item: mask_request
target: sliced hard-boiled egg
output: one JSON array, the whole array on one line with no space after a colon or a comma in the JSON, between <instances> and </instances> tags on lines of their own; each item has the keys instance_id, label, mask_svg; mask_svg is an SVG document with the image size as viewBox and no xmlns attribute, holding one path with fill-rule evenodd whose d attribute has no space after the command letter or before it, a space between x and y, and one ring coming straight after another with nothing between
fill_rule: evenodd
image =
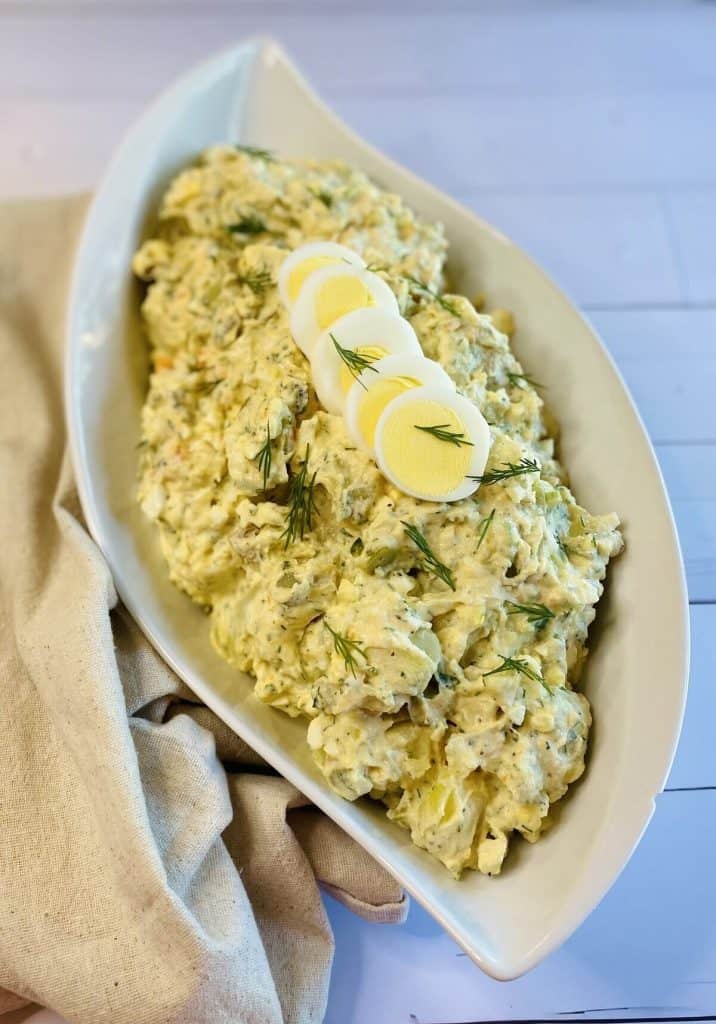
<instances>
[{"instance_id":1,"label":"sliced hard-boiled egg","mask_svg":"<svg viewBox=\"0 0 716 1024\"><path fill-rule=\"evenodd\" d=\"M346 398L345 411L346 426L351 437L371 455L375 455L375 433L377 424L386 406L399 396L412 389L421 388L427 385L438 385L447 390L455 390L451 378L439 364L422 356L411 354L392 355L371 364L352 385Z\"/></svg>"},{"instance_id":2,"label":"sliced hard-boiled egg","mask_svg":"<svg viewBox=\"0 0 716 1024\"><path fill-rule=\"evenodd\" d=\"M307 278L316 271L330 265L343 263L361 268L365 267L365 263L359 255L348 247L332 242L318 241L301 246L292 252L281 265L278 276L278 289L283 302L289 310L295 302Z\"/></svg>"},{"instance_id":3,"label":"sliced hard-boiled egg","mask_svg":"<svg viewBox=\"0 0 716 1024\"><path fill-rule=\"evenodd\" d=\"M441 385L432 385L409 390L395 398L384 408L377 425L375 436L376 459L381 472L404 492L420 499L451 502L467 497L476 490L487 461L490 445L490 428L479 410L466 398Z\"/></svg>"},{"instance_id":4,"label":"sliced hard-boiled egg","mask_svg":"<svg viewBox=\"0 0 716 1024\"><path fill-rule=\"evenodd\" d=\"M291 332L296 343L310 359L318 337L341 317L354 310L376 306L398 314L398 303L393 291L379 276L367 270L341 263L317 270L307 278L291 311L290 322Z\"/></svg>"},{"instance_id":5,"label":"sliced hard-boiled egg","mask_svg":"<svg viewBox=\"0 0 716 1024\"><path fill-rule=\"evenodd\" d=\"M392 354L406 353L422 359L422 350L414 330L407 320L379 306L373 306L354 310L340 318L319 337L311 357L313 384L320 402L327 411L338 414L344 411L347 393L363 371L368 371L370 365Z\"/></svg>"}]
</instances>

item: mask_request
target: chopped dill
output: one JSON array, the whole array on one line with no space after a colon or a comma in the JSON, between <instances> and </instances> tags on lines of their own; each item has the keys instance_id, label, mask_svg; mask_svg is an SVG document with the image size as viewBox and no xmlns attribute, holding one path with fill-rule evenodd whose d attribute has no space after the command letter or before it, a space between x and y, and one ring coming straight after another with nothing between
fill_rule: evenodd
<instances>
[{"instance_id":1,"label":"chopped dill","mask_svg":"<svg viewBox=\"0 0 716 1024\"><path fill-rule=\"evenodd\" d=\"M555 613L543 604L539 603L527 604L522 604L510 601L506 601L510 608L507 615L521 614L525 614L530 624L534 625L537 630L544 628L548 621L555 618Z\"/></svg>"},{"instance_id":2,"label":"chopped dill","mask_svg":"<svg viewBox=\"0 0 716 1024\"><path fill-rule=\"evenodd\" d=\"M269 271L265 269L261 269L239 277L239 282L247 286L256 295L261 295L273 284L273 280Z\"/></svg>"},{"instance_id":3,"label":"chopped dill","mask_svg":"<svg viewBox=\"0 0 716 1024\"><path fill-rule=\"evenodd\" d=\"M265 222L255 214L251 213L244 216L237 222L227 226L226 230L233 234L256 235L266 232L267 228Z\"/></svg>"},{"instance_id":4,"label":"chopped dill","mask_svg":"<svg viewBox=\"0 0 716 1024\"><path fill-rule=\"evenodd\" d=\"M507 378L511 384L522 389L527 385L532 387L537 390L544 388L544 385L538 382L530 375L526 373L507 373Z\"/></svg>"},{"instance_id":5,"label":"chopped dill","mask_svg":"<svg viewBox=\"0 0 716 1024\"><path fill-rule=\"evenodd\" d=\"M480 530L479 537L476 549L476 552L479 551L481 545L493 521L495 513L495 509L493 508L488 516L480 522Z\"/></svg>"},{"instance_id":6,"label":"chopped dill","mask_svg":"<svg viewBox=\"0 0 716 1024\"><path fill-rule=\"evenodd\" d=\"M518 464L509 463L503 463L503 468L499 468L486 473L480 476L468 476L468 479L474 480L483 485L488 485L527 473L539 472L540 468L536 460L522 458Z\"/></svg>"},{"instance_id":7,"label":"chopped dill","mask_svg":"<svg viewBox=\"0 0 716 1024\"><path fill-rule=\"evenodd\" d=\"M333 640L334 651L344 660L346 667L355 678L357 665L356 656L358 655L367 663L367 656L359 643L335 631L323 617L323 625L327 629Z\"/></svg>"},{"instance_id":8,"label":"chopped dill","mask_svg":"<svg viewBox=\"0 0 716 1024\"><path fill-rule=\"evenodd\" d=\"M529 666L525 660L517 658L507 657L500 655L502 659L502 665L486 673L483 673L483 678L496 674L511 671L518 672L530 679L545 685L542 676Z\"/></svg>"},{"instance_id":9,"label":"chopped dill","mask_svg":"<svg viewBox=\"0 0 716 1024\"><path fill-rule=\"evenodd\" d=\"M190 390L204 394L211 394L219 384L223 382L224 378L219 378L211 381L205 381L198 384Z\"/></svg>"},{"instance_id":10,"label":"chopped dill","mask_svg":"<svg viewBox=\"0 0 716 1024\"><path fill-rule=\"evenodd\" d=\"M257 463L259 471L262 472L264 494L267 490L267 486L272 466L272 441L276 439L271 439L269 423L267 419L266 428L266 440L257 454Z\"/></svg>"},{"instance_id":11,"label":"chopped dill","mask_svg":"<svg viewBox=\"0 0 716 1024\"><path fill-rule=\"evenodd\" d=\"M440 424L425 426L414 424L414 428L429 434L439 440L451 443L458 447L463 446L473 446L472 442L466 438L464 432L456 432L449 430L449 424Z\"/></svg>"},{"instance_id":12,"label":"chopped dill","mask_svg":"<svg viewBox=\"0 0 716 1024\"><path fill-rule=\"evenodd\" d=\"M235 144L234 148L238 151L243 153L248 156L267 161L273 161L275 158L272 152L266 149L240 144Z\"/></svg>"},{"instance_id":13,"label":"chopped dill","mask_svg":"<svg viewBox=\"0 0 716 1024\"><path fill-rule=\"evenodd\" d=\"M311 190L316 199L320 200L328 210L332 207L334 201L334 197L332 193L320 188L312 189Z\"/></svg>"},{"instance_id":14,"label":"chopped dill","mask_svg":"<svg viewBox=\"0 0 716 1024\"><path fill-rule=\"evenodd\" d=\"M422 568L443 581L454 591L456 590L454 575L451 569L439 560L432 550L423 534L413 525L400 520L408 536L423 554Z\"/></svg>"},{"instance_id":15,"label":"chopped dill","mask_svg":"<svg viewBox=\"0 0 716 1024\"><path fill-rule=\"evenodd\" d=\"M348 369L352 377L367 391L366 385L360 379L360 374L364 371L369 369L378 374L378 370L371 364L381 357L375 356L367 356L355 351L342 347L332 332L328 333L338 355Z\"/></svg>"},{"instance_id":16,"label":"chopped dill","mask_svg":"<svg viewBox=\"0 0 716 1024\"><path fill-rule=\"evenodd\" d=\"M316 478L316 471L309 479L308 472L308 463L310 451L310 447L307 443L305 456L300 469L291 479L288 500L288 514L285 528L280 537L285 539L285 549L297 538L303 540L306 531L312 528L312 517L317 511L315 502L314 489Z\"/></svg>"},{"instance_id":17,"label":"chopped dill","mask_svg":"<svg viewBox=\"0 0 716 1024\"><path fill-rule=\"evenodd\" d=\"M559 534L555 534L556 542L562 554L567 558L571 557L572 552L568 545L565 542L563 537Z\"/></svg>"}]
</instances>

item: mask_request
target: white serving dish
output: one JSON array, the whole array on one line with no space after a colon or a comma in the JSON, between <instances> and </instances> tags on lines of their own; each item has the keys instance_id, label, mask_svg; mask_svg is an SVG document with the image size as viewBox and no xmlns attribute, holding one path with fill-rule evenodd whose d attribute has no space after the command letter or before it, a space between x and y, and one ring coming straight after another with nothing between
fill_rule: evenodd
<instances>
[{"instance_id":1,"label":"white serving dish","mask_svg":"<svg viewBox=\"0 0 716 1024\"><path fill-rule=\"evenodd\" d=\"M509 980L528 970L559 946L602 898L630 858L650 818L670 768L682 720L688 670L688 613L682 562L669 504L651 445L620 376L590 326L537 266L497 230L360 141L319 101L275 42L255 39L215 57L183 77L148 109L122 143L93 201L77 255L67 325L66 401L70 442L81 499L90 530L109 562L120 596L156 648L187 683L229 725L388 868L489 975ZM517 350L527 369L539 373L563 428L562 455L579 500L593 511L617 510L623 518L628 550L611 567L608 591L600 607L585 685L596 719L587 775L563 805L560 826L534 847L516 842L499 880L471 874L456 883L437 862L410 844L408 834L389 822L379 804L345 802L329 790L311 761L304 739L305 725L261 704L252 696L250 680L235 673L211 650L204 614L168 582L153 530L135 504L136 446L146 381L146 358L138 314L139 288L130 275L130 259L171 176L203 148L218 141L243 141L289 155L346 158L404 197L423 215L444 222L450 242L450 274L457 288L470 294L483 289L493 304L515 310L519 327Z\"/></svg>"}]
</instances>

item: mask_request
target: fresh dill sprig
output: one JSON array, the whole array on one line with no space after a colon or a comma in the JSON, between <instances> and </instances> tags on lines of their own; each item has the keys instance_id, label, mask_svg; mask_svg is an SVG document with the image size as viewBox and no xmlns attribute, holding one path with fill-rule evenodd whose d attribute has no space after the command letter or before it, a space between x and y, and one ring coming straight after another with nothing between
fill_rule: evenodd
<instances>
[{"instance_id":1,"label":"fresh dill sprig","mask_svg":"<svg viewBox=\"0 0 716 1024\"><path fill-rule=\"evenodd\" d=\"M413 525L400 520L408 536L423 554L422 568L443 581L454 591L456 590L454 575L451 569L438 559L432 550L423 534Z\"/></svg>"},{"instance_id":2,"label":"fresh dill sprig","mask_svg":"<svg viewBox=\"0 0 716 1024\"><path fill-rule=\"evenodd\" d=\"M479 551L481 545L493 521L495 513L495 509L493 508L490 513L485 519L481 521L479 537L476 549L476 552Z\"/></svg>"},{"instance_id":3,"label":"fresh dill sprig","mask_svg":"<svg viewBox=\"0 0 716 1024\"><path fill-rule=\"evenodd\" d=\"M510 601L506 601L510 608L507 615L522 614L526 614L529 623L535 626L536 630L540 630L546 625L549 620L555 618L555 613L543 604L539 603L527 604L522 604Z\"/></svg>"},{"instance_id":4,"label":"fresh dill sprig","mask_svg":"<svg viewBox=\"0 0 716 1024\"><path fill-rule=\"evenodd\" d=\"M489 485L507 479L528 473L539 472L540 468L536 460L522 458L518 464L510 463L503 463L503 468L492 470L480 476L468 476L468 479L474 480L482 485Z\"/></svg>"},{"instance_id":5,"label":"fresh dill sprig","mask_svg":"<svg viewBox=\"0 0 716 1024\"><path fill-rule=\"evenodd\" d=\"M444 309L460 320L461 315L455 306L438 293L425 284L420 279L408 274L399 274L399 276L410 283L423 294L428 296L440 305ZM383 272L388 273L393 273L392 269L381 264L370 264L365 268L369 271L377 273Z\"/></svg>"},{"instance_id":6,"label":"fresh dill sprig","mask_svg":"<svg viewBox=\"0 0 716 1024\"><path fill-rule=\"evenodd\" d=\"M530 375L526 373L507 373L507 378L511 384L520 388L524 389L525 384L537 389L544 389L544 385L538 382Z\"/></svg>"},{"instance_id":7,"label":"fresh dill sprig","mask_svg":"<svg viewBox=\"0 0 716 1024\"><path fill-rule=\"evenodd\" d=\"M255 214L251 213L244 216L237 222L227 226L226 230L233 234L256 235L266 232L267 228L264 220Z\"/></svg>"},{"instance_id":8,"label":"fresh dill sprig","mask_svg":"<svg viewBox=\"0 0 716 1024\"><path fill-rule=\"evenodd\" d=\"M565 542L563 537L559 534L555 534L555 538L558 546L563 555L568 559L572 553L571 549L568 546Z\"/></svg>"},{"instance_id":9,"label":"fresh dill sprig","mask_svg":"<svg viewBox=\"0 0 716 1024\"><path fill-rule=\"evenodd\" d=\"M518 672L530 679L544 685L544 681L541 675L531 668L525 660L517 658L507 657L500 655L502 659L502 665L486 673L482 673L484 678L496 674L511 671Z\"/></svg>"},{"instance_id":10,"label":"fresh dill sprig","mask_svg":"<svg viewBox=\"0 0 716 1024\"><path fill-rule=\"evenodd\" d=\"M300 469L291 479L288 500L288 514L285 528L280 537L285 539L285 549L297 538L302 540L307 530L312 528L312 518L314 513L318 513L315 501L314 490L316 478L316 470L309 478L308 471L308 463L310 451L310 447L307 443L305 456Z\"/></svg>"},{"instance_id":11,"label":"fresh dill sprig","mask_svg":"<svg viewBox=\"0 0 716 1024\"><path fill-rule=\"evenodd\" d=\"M239 282L246 285L256 295L261 295L273 284L273 280L269 271L265 269L261 269L256 271L239 277Z\"/></svg>"},{"instance_id":12,"label":"fresh dill sprig","mask_svg":"<svg viewBox=\"0 0 716 1024\"><path fill-rule=\"evenodd\" d=\"M266 428L266 440L257 454L257 463L259 471L262 472L263 480L263 491L266 492L272 465L272 439L270 433L269 421L267 419Z\"/></svg>"},{"instance_id":13,"label":"fresh dill sprig","mask_svg":"<svg viewBox=\"0 0 716 1024\"><path fill-rule=\"evenodd\" d=\"M198 384L190 390L204 394L211 394L219 384L223 382L224 378L219 378L209 381L205 381Z\"/></svg>"},{"instance_id":14,"label":"fresh dill sprig","mask_svg":"<svg viewBox=\"0 0 716 1024\"><path fill-rule=\"evenodd\" d=\"M266 149L240 144L235 144L234 148L238 151L243 153L249 156L267 161L273 161L275 158L272 152Z\"/></svg>"},{"instance_id":15,"label":"fresh dill sprig","mask_svg":"<svg viewBox=\"0 0 716 1024\"><path fill-rule=\"evenodd\" d=\"M435 301L445 310L460 320L460 314L456 307L442 296L430 288L417 278L411 275L403 274L402 277L424 294L430 297Z\"/></svg>"},{"instance_id":16,"label":"fresh dill sprig","mask_svg":"<svg viewBox=\"0 0 716 1024\"><path fill-rule=\"evenodd\" d=\"M366 662L368 660L364 650L359 643L339 633L330 626L324 617L323 620L323 626L327 629L333 640L334 649L339 656L342 657L347 668L355 678L357 665L356 656L358 655Z\"/></svg>"},{"instance_id":17,"label":"fresh dill sprig","mask_svg":"<svg viewBox=\"0 0 716 1024\"><path fill-rule=\"evenodd\" d=\"M318 187L310 189L315 198L321 201L328 210L332 207L334 200L333 194L327 190Z\"/></svg>"},{"instance_id":18,"label":"fresh dill sprig","mask_svg":"<svg viewBox=\"0 0 716 1024\"><path fill-rule=\"evenodd\" d=\"M360 374L365 370L369 369L378 374L378 370L371 364L381 357L367 356L355 351L342 347L332 332L328 332L337 353L340 358L346 366L352 377L367 391L366 385L360 379Z\"/></svg>"},{"instance_id":19,"label":"fresh dill sprig","mask_svg":"<svg viewBox=\"0 0 716 1024\"><path fill-rule=\"evenodd\" d=\"M414 428L427 433L439 440L454 444L458 447L463 446L474 446L472 442L466 438L464 432L457 432L449 430L449 424L440 424L425 426L414 424Z\"/></svg>"}]
</instances>

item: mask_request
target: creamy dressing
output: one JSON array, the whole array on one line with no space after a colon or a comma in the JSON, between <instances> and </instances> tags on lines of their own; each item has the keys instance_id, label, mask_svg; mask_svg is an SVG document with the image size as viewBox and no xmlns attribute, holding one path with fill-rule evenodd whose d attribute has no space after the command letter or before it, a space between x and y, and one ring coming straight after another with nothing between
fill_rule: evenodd
<instances>
[{"instance_id":1,"label":"creamy dressing","mask_svg":"<svg viewBox=\"0 0 716 1024\"><path fill-rule=\"evenodd\" d=\"M215 147L173 181L162 201L156 233L135 255L134 272L149 285L142 307L153 367L142 417L139 501L156 525L171 580L207 610L213 644L225 659L255 677L259 699L308 722L307 743L330 785L348 800L365 795L384 802L389 816L457 876L466 868L497 875L514 833L534 842L550 823L550 807L582 773L591 718L587 700L578 690L588 635L609 559L622 547L616 515L592 515L576 503L554 454L553 429L538 391L525 377L506 337L463 296L440 301L446 245L440 226L423 223L396 196L383 192L361 173L337 162L293 163L252 156L230 147ZM390 287L428 357L442 364L461 394L477 406L490 424L491 449L483 483L474 495L449 505L415 500L392 486L347 432L343 418L322 411L313 392L309 363L293 341L275 281L288 251L317 238L338 242L358 252ZM300 477L303 508L286 532Z\"/></svg>"}]
</instances>

